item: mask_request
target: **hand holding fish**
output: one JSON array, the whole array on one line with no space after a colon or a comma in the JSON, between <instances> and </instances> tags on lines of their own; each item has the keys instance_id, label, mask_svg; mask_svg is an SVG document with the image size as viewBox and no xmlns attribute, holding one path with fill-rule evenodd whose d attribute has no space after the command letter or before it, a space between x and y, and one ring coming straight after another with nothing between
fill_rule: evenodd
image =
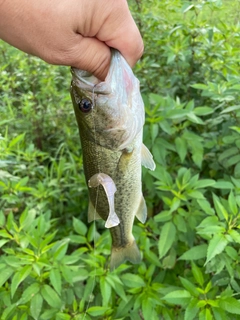
<instances>
[{"instance_id":1,"label":"hand holding fish","mask_svg":"<svg viewBox=\"0 0 240 320\"><path fill-rule=\"evenodd\" d=\"M55 0L30 1L26 0L14 0L8 1L4 0L0 0L0 38L12 45L25 52L39 57L50 64L67 65L83 70L89 71L101 80L105 79L110 65L111 57L110 47L118 49L125 58L130 66L133 66L141 56L143 51L143 44L142 39L128 8L126 0Z\"/></svg>"}]
</instances>

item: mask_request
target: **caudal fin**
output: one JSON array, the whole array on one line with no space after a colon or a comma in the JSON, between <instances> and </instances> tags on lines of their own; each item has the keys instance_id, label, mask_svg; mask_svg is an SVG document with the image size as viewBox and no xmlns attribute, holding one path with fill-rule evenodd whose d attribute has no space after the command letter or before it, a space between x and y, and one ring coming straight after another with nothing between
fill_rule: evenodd
<instances>
[{"instance_id":1,"label":"caudal fin","mask_svg":"<svg viewBox=\"0 0 240 320\"><path fill-rule=\"evenodd\" d=\"M110 263L110 270L112 271L125 261L127 260L134 264L137 264L141 262L141 255L135 240L130 244L129 243L126 247L118 248L112 248Z\"/></svg>"}]
</instances>

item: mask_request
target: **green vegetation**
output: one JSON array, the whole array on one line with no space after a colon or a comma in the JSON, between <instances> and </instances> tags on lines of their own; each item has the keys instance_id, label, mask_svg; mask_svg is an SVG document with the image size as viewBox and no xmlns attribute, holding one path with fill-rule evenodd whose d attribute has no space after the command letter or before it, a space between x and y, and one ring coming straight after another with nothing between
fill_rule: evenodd
<instances>
[{"instance_id":1,"label":"green vegetation","mask_svg":"<svg viewBox=\"0 0 240 320\"><path fill-rule=\"evenodd\" d=\"M144 141L152 151L158 168L153 173L143 169L143 187L149 210L148 222L144 225L136 221L134 228L134 234L143 255L143 262L139 265L124 264L112 273L108 270L110 250L110 236L103 223L87 224L87 192L82 165L82 157L77 127L69 95L70 75L68 68L50 66L33 57L28 56L1 42L0 49L0 281L0 310L1 320L55 320L105 319L112 320L162 319L167 320L229 320L240 319L240 214L240 61L239 57L240 39L240 4L238 0L199 0L191 1L169 0L130 0L130 6L145 40L145 55L134 69L140 80L146 111L146 124L144 130Z\"/></svg>"}]
</instances>

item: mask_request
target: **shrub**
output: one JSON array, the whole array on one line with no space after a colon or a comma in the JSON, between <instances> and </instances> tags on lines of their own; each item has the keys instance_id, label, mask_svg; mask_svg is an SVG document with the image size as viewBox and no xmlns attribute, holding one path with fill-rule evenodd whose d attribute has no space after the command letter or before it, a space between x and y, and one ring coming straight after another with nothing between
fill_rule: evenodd
<instances>
[{"instance_id":1,"label":"shrub","mask_svg":"<svg viewBox=\"0 0 240 320\"><path fill-rule=\"evenodd\" d=\"M143 169L143 189L149 210L147 224L135 223L134 233L144 258L140 265L123 264L113 272L109 272L110 237L102 222L87 224L87 193L82 164L82 157L77 129L69 95L70 75L68 68L49 66L37 59L23 54L3 43L0 44L1 77L0 82L0 123L1 127L0 144L0 309L1 319L11 320L38 319L42 320L95 319L135 320L142 319L182 319L186 320L203 319L239 319L240 311L239 217L240 197L240 156L239 53L239 1L200 0L196 1L159 1L131 0L130 5L136 21L143 35L146 49L144 57L134 69L140 80L146 111L146 123L144 129L144 140L153 153L157 168L153 173Z\"/></svg>"}]
</instances>

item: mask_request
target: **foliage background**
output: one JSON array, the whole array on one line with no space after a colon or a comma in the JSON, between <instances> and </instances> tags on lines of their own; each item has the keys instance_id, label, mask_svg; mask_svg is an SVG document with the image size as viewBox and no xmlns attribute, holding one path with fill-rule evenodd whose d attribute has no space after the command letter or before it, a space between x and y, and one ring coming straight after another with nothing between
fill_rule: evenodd
<instances>
[{"instance_id":1,"label":"foliage background","mask_svg":"<svg viewBox=\"0 0 240 320\"><path fill-rule=\"evenodd\" d=\"M0 231L0 309L1 319L22 320L27 319L56 320L83 319L132 319L201 319L240 319L240 269L239 246L240 242L239 223L240 191L240 89L239 62L240 30L239 26L240 4L239 0L198 0L192 1L170 0L130 0L129 5L144 38L145 46L145 55L134 69L140 81L146 112L146 124L144 130L144 140L153 153L157 166L156 171L150 172L143 169L143 188L149 211L148 222L144 225L136 221L133 231L143 255L143 262L139 265L124 264L110 274L108 267L110 248L110 234L99 221L96 225L87 223L87 194L82 165L82 157L77 127L69 95L70 75L69 68L50 66L36 58L28 56L2 42L0 44Z\"/></svg>"}]
</instances>

